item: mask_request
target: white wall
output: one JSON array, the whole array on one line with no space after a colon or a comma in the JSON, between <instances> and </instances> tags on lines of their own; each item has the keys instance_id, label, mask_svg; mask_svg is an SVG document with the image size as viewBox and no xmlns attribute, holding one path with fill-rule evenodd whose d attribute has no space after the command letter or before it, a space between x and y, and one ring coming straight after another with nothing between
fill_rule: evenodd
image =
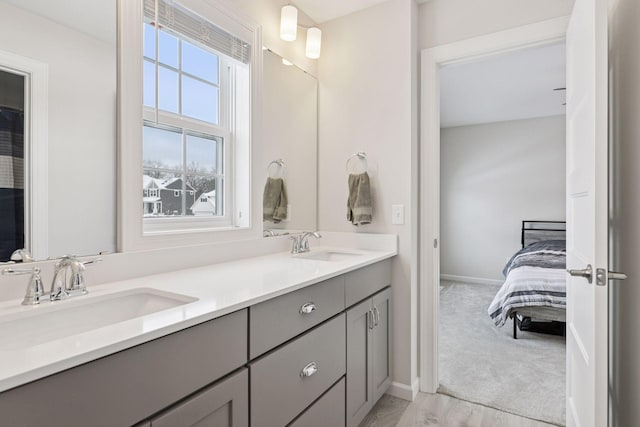
<instances>
[{"instance_id":1,"label":"white wall","mask_svg":"<svg viewBox=\"0 0 640 427\"><path fill-rule=\"evenodd\" d=\"M610 121L613 151L611 166L612 172L612 195L613 213L611 234L614 244L610 248L613 270L625 272L629 278L622 282L610 282L610 348L612 367L610 374L610 398L612 419L611 427L623 427L637 425L640 418L640 406L637 401L640 394L640 295L640 264L637 257L640 252L640 194L637 189L640 178L640 123L637 116L640 109L640 56L637 51L640 44L640 28L637 23L640 12L640 3L636 0L615 0L610 11L610 50L611 108Z\"/></svg>"},{"instance_id":2,"label":"white wall","mask_svg":"<svg viewBox=\"0 0 640 427\"><path fill-rule=\"evenodd\" d=\"M557 116L441 129L441 274L486 279L501 280L503 267L512 254L521 248L520 234L521 220L565 220L565 115Z\"/></svg>"},{"instance_id":3,"label":"white wall","mask_svg":"<svg viewBox=\"0 0 640 427\"><path fill-rule=\"evenodd\" d=\"M415 130L417 120L415 70L415 3L411 0L393 0L323 24L323 50L319 65L319 228L324 230L362 232L397 233L399 237L399 254L393 261L393 357L393 380L408 388L417 377L416 351L416 304L415 261L412 257L412 248L417 237L411 192L417 190L414 180L417 137ZM346 220L347 176L344 164L350 155L362 150L367 153L373 194L373 220L372 224L356 227ZM405 225L391 225L391 204L405 205Z\"/></svg>"},{"instance_id":4,"label":"white wall","mask_svg":"<svg viewBox=\"0 0 640 427\"><path fill-rule=\"evenodd\" d=\"M423 49L495 32L571 14L574 0L485 0L481 1L473 0L431 0L419 6L420 29L419 46Z\"/></svg>"},{"instance_id":5,"label":"white wall","mask_svg":"<svg viewBox=\"0 0 640 427\"><path fill-rule=\"evenodd\" d=\"M48 20L0 1L0 49L47 63L49 68L49 180L49 256L60 256L67 253L88 254L115 250L116 146L115 142L116 74L116 57L115 40L110 44Z\"/></svg>"}]
</instances>

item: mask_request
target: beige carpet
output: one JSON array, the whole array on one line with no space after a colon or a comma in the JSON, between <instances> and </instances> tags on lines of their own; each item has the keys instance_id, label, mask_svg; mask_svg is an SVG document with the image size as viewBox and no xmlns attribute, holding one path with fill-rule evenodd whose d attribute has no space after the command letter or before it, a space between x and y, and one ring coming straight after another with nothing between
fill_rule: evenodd
<instances>
[{"instance_id":1,"label":"beige carpet","mask_svg":"<svg viewBox=\"0 0 640 427\"><path fill-rule=\"evenodd\" d=\"M558 425L565 425L565 337L554 336L519 331L519 340L512 339L512 322L501 328L495 327L487 314L487 309L499 287L490 285L456 283L443 281L441 285L439 350L440 356L440 387L438 392L530 418Z\"/></svg>"}]
</instances>

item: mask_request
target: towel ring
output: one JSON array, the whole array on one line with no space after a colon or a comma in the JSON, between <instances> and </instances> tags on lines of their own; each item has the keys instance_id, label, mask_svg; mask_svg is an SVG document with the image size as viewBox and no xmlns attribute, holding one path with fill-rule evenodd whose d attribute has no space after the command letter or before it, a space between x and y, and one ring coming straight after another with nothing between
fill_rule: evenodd
<instances>
[{"instance_id":1,"label":"towel ring","mask_svg":"<svg viewBox=\"0 0 640 427\"><path fill-rule=\"evenodd\" d=\"M267 168L267 176L270 178L283 178L284 174L284 169L285 163L283 159L278 159L270 162ZM273 167L274 165L277 167L276 171L276 175L272 174ZM277 173L279 170L279 176Z\"/></svg>"},{"instance_id":2,"label":"towel ring","mask_svg":"<svg viewBox=\"0 0 640 427\"><path fill-rule=\"evenodd\" d=\"M368 163L367 156L365 152L357 152L348 158L346 162L346 170L348 174L349 172L349 166L352 160L356 158L359 159L364 166L364 171L365 173L368 169Z\"/></svg>"}]
</instances>

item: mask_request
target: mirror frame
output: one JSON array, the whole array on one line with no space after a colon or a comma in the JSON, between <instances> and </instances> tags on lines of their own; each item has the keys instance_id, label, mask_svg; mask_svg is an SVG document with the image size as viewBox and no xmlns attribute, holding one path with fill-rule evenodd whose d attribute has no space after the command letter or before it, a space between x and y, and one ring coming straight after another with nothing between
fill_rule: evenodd
<instances>
[{"instance_id":1,"label":"mirror frame","mask_svg":"<svg viewBox=\"0 0 640 427\"><path fill-rule=\"evenodd\" d=\"M227 8L218 2L204 4L196 0L180 0L183 5L197 12L202 10L217 17L227 30L252 41L251 63L250 154L249 180L251 191L249 205L251 215L249 227L240 229L194 230L148 235L144 235L141 197L142 159L143 88L142 83L142 43L143 0L117 0L118 39L117 44L118 79L117 143L118 151L117 185L118 193L117 226L117 247L119 252L124 252L203 244L255 238L260 238L262 234L262 211L260 174L254 173L253 169L261 157L260 130L261 119L262 51L262 31L260 26L251 19Z\"/></svg>"}]
</instances>

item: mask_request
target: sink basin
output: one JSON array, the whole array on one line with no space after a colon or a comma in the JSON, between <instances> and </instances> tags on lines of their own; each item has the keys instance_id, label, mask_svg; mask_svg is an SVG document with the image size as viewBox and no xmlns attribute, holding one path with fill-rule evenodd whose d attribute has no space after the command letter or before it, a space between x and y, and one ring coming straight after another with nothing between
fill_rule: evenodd
<instances>
[{"instance_id":1,"label":"sink basin","mask_svg":"<svg viewBox=\"0 0 640 427\"><path fill-rule=\"evenodd\" d=\"M353 252L348 252L329 250L321 250L314 252L309 252L304 254L298 255L298 258L313 260L337 262L352 259L362 255L361 253Z\"/></svg>"},{"instance_id":2,"label":"sink basin","mask_svg":"<svg viewBox=\"0 0 640 427\"><path fill-rule=\"evenodd\" d=\"M146 288L140 288L97 297L80 297L59 302L51 303L45 302L29 311L6 315L0 317L0 349L11 350L19 349L41 344L103 327L197 301L198 298Z\"/></svg>"}]
</instances>

